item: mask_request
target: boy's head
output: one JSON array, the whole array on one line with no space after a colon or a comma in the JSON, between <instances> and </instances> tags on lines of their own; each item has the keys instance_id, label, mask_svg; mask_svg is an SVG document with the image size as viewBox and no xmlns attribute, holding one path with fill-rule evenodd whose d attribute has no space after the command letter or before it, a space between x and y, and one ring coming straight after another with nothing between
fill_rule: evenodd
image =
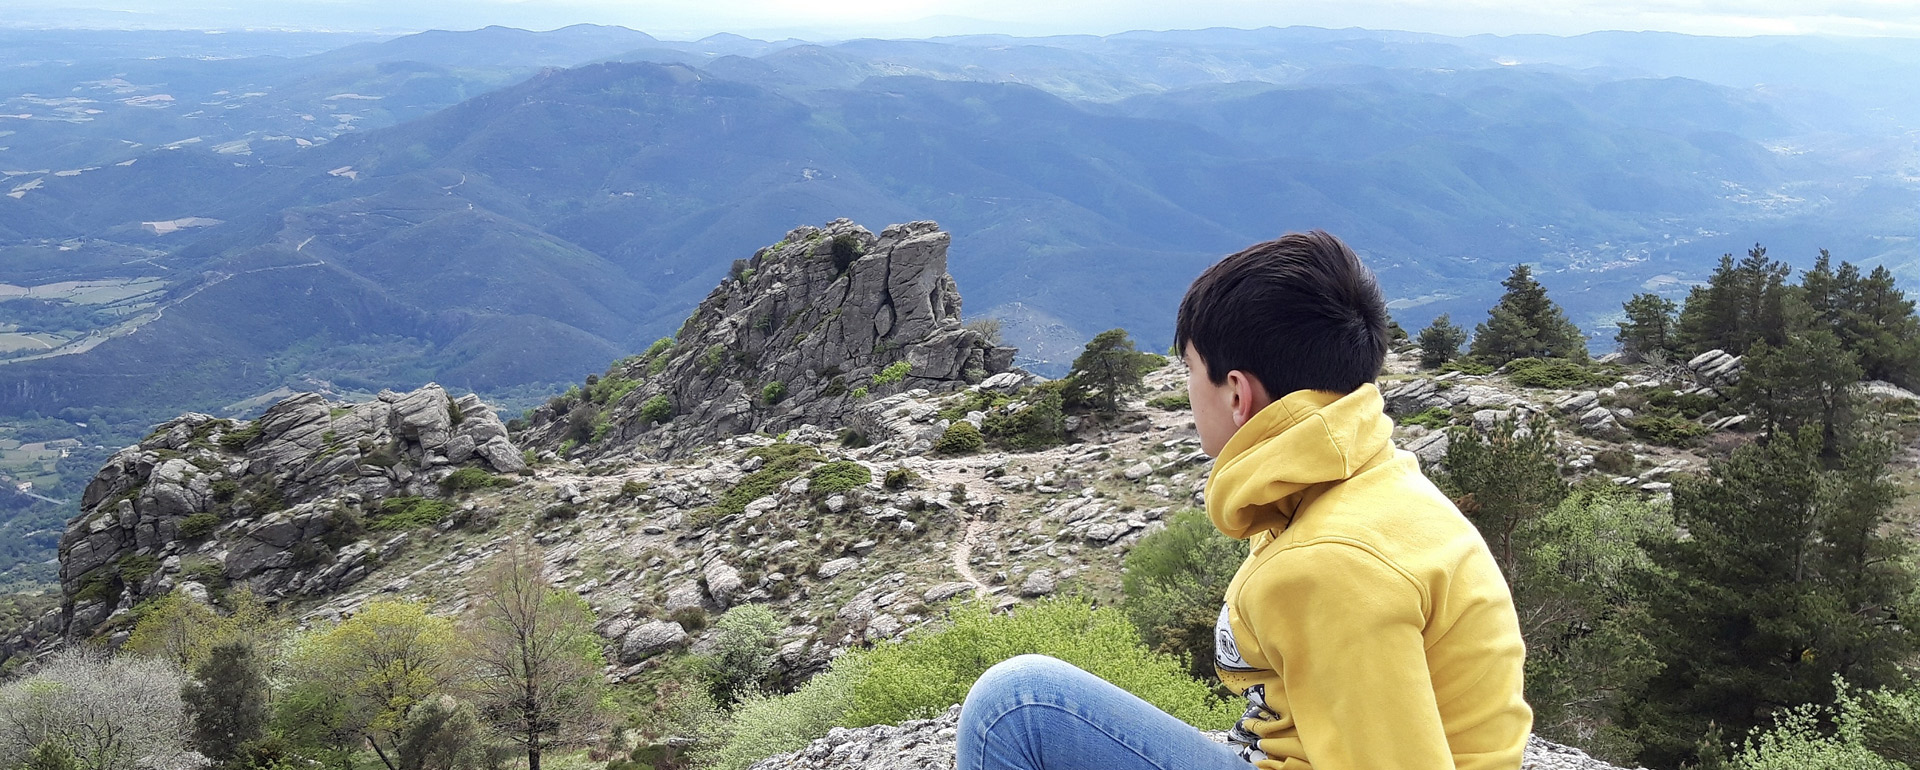
<instances>
[{"instance_id":1,"label":"boy's head","mask_svg":"<svg viewBox=\"0 0 1920 770\"><path fill-rule=\"evenodd\" d=\"M1375 279L1346 245L1330 234L1317 230L1287 235L1228 256L1202 273L1189 288L1178 311L1175 341L1190 369L1188 389L1204 452L1216 456L1240 426L1274 400L1303 389L1349 392L1377 378L1388 346L1388 315Z\"/></svg>"}]
</instances>

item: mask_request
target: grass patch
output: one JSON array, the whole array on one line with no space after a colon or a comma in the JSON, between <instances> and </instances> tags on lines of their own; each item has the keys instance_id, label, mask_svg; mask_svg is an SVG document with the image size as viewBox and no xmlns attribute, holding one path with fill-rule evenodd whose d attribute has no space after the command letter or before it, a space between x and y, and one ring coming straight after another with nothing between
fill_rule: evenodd
<instances>
[{"instance_id":1,"label":"grass patch","mask_svg":"<svg viewBox=\"0 0 1920 770\"><path fill-rule=\"evenodd\" d=\"M386 498L375 511L367 526L369 530L383 532L406 531L438 525L453 509L446 501L413 496Z\"/></svg>"},{"instance_id":2,"label":"grass patch","mask_svg":"<svg viewBox=\"0 0 1920 770\"><path fill-rule=\"evenodd\" d=\"M1451 411L1443 407L1429 407L1421 412L1401 418L1398 422L1403 425L1417 425L1436 430L1443 429L1449 425L1453 416Z\"/></svg>"},{"instance_id":3,"label":"grass patch","mask_svg":"<svg viewBox=\"0 0 1920 770\"><path fill-rule=\"evenodd\" d=\"M708 526L724 517L741 513L749 502L775 492L779 487L825 459L812 447L801 444L781 442L749 450L745 456L763 459L762 466L725 491L716 502L694 512L690 518L694 527Z\"/></svg>"}]
</instances>

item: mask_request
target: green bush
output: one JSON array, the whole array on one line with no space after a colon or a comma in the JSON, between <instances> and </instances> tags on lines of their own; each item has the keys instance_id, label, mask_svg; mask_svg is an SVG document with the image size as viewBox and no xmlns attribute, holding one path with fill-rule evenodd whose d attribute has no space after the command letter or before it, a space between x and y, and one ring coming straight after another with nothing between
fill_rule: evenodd
<instances>
[{"instance_id":1,"label":"green bush","mask_svg":"<svg viewBox=\"0 0 1920 770\"><path fill-rule=\"evenodd\" d=\"M591 384L584 391L586 400L598 404L612 404L617 403L640 384L639 380L631 379L614 375L610 375Z\"/></svg>"},{"instance_id":2,"label":"green bush","mask_svg":"<svg viewBox=\"0 0 1920 770\"><path fill-rule=\"evenodd\" d=\"M981 433L997 445L1014 449L1040 449L1064 443L1067 437L1066 420L1062 390L1065 386L1064 381L1057 381L1033 387L1026 394L1027 405L1017 411L989 415L983 423Z\"/></svg>"},{"instance_id":3,"label":"green bush","mask_svg":"<svg viewBox=\"0 0 1920 770\"><path fill-rule=\"evenodd\" d=\"M863 386L863 387L856 388L849 393L850 397L854 400L864 400L869 394L869 389Z\"/></svg>"},{"instance_id":4,"label":"green bush","mask_svg":"<svg viewBox=\"0 0 1920 770\"><path fill-rule=\"evenodd\" d=\"M956 609L947 628L912 633L905 642L880 645L866 652L872 668L853 686L854 704L842 722L852 728L932 717L954 703L961 702L972 684L992 665L1022 654L1044 654L1063 660L1104 679L1192 725L1211 729L1233 722L1240 710L1214 696L1206 685L1185 675L1176 659L1148 651L1130 622L1116 609L1096 607L1081 597L1046 600L1007 615L992 615L984 604L963 605Z\"/></svg>"},{"instance_id":5,"label":"green bush","mask_svg":"<svg viewBox=\"0 0 1920 770\"><path fill-rule=\"evenodd\" d=\"M674 409L671 402L665 394L656 394L645 401L639 411L638 416L643 425L668 422L672 417Z\"/></svg>"},{"instance_id":6,"label":"green bush","mask_svg":"<svg viewBox=\"0 0 1920 770\"><path fill-rule=\"evenodd\" d=\"M774 668L777 638L785 623L766 606L755 604L745 604L728 610L715 620L714 627L718 632L711 652L704 661L710 691L717 703L723 706L733 704L745 693L759 690L762 681Z\"/></svg>"},{"instance_id":7,"label":"green bush","mask_svg":"<svg viewBox=\"0 0 1920 770\"><path fill-rule=\"evenodd\" d=\"M889 365L880 372L872 376L872 384L876 386L899 383L908 375L912 367L909 362L902 360Z\"/></svg>"},{"instance_id":8,"label":"green bush","mask_svg":"<svg viewBox=\"0 0 1920 770\"><path fill-rule=\"evenodd\" d=\"M890 470L885 474L883 484L884 488L890 491L898 491L904 489L921 477L910 469L897 467Z\"/></svg>"},{"instance_id":9,"label":"green bush","mask_svg":"<svg viewBox=\"0 0 1920 770\"><path fill-rule=\"evenodd\" d=\"M1490 374L1495 370L1494 366L1482 362L1469 359L1456 359L1443 364L1439 371L1443 373L1456 371L1466 375L1485 375Z\"/></svg>"},{"instance_id":10,"label":"green bush","mask_svg":"<svg viewBox=\"0 0 1920 770\"><path fill-rule=\"evenodd\" d=\"M261 431L260 423L256 420L250 423L244 428L228 431L222 434L218 442L225 449L236 452L245 450L246 446L259 436Z\"/></svg>"},{"instance_id":11,"label":"green bush","mask_svg":"<svg viewBox=\"0 0 1920 770\"><path fill-rule=\"evenodd\" d=\"M1417 425L1437 430L1446 428L1451 422L1453 414L1450 410L1443 407L1429 407L1421 412L1403 417L1398 422L1403 425Z\"/></svg>"},{"instance_id":12,"label":"green bush","mask_svg":"<svg viewBox=\"0 0 1920 770\"><path fill-rule=\"evenodd\" d=\"M510 486L514 484L512 480L495 475L477 467L466 467L458 470L441 480L438 485L443 491L449 493Z\"/></svg>"},{"instance_id":13,"label":"green bush","mask_svg":"<svg viewBox=\"0 0 1920 770\"><path fill-rule=\"evenodd\" d=\"M445 501L414 496L404 496L383 499L366 526L373 531L406 531L436 525L451 512L451 505Z\"/></svg>"},{"instance_id":14,"label":"green bush","mask_svg":"<svg viewBox=\"0 0 1920 770\"><path fill-rule=\"evenodd\" d=\"M1128 621L1115 609L1094 607L1085 599L1055 597L1004 615L992 615L988 607L976 604L959 606L944 627L918 630L902 641L848 654L834 661L831 668L789 695L747 698L735 711L725 735L706 755L707 766L722 770L739 770L763 758L800 747L836 726L859 727L930 717L963 700L969 688L992 665L1022 654L1048 654L1100 677L1190 724L1213 730L1238 718L1240 709L1214 695L1204 683L1187 677L1173 658L1148 651Z\"/></svg>"},{"instance_id":15,"label":"green bush","mask_svg":"<svg viewBox=\"0 0 1920 770\"><path fill-rule=\"evenodd\" d=\"M1709 431L1707 427L1695 422L1679 417L1654 414L1638 416L1625 420L1624 424L1636 434L1650 442L1668 446L1681 447L1689 445Z\"/></svg>"},{"instance_id":16,"label":"green bush","mask_svg":"<svg viewBox=\"0 0 1920 770\"><path fill-rule=\"evenodd\" d=\"M718 369L725 360L725 347L720 344L712 344L704 352L701 360L704 369L710 372Z\"/></svg>"},{"instance_id":17,"label":"green bush","mask_svg":"<svg viewBox=\"0 0 1920 770\"><path fill-rule=\"evenodd\" d=\"M734 707L720 738L701 749L695 766L715 770L742 770L767 757L800 749L842 723L853 702L853 686L867 675L868 667L865 656L853 654L836 659L829 670L815 676L794 693L776 696L750 693Z\"/></svg>"},{"instance_id":18,"label":"green bush","mask_svg":"<svg viewBox=\"0 0 1920 770\"><path fill-rule=\"evenodd\" d=\"M179 536L184 539L193 540L207 536L219 525L220 519L217 515L209 512L199 512L186 517L178 523L177 528Z\"/></svg>"},{"instance_id":19,"label":"green bush","mask_svg":"<svg viewBox=\"0 0 1920 770\"><path fill-rule=\"evenodd\" d=\"M783 382L776 381L765 384L761 393L761 399L764 404L770 405L779 403L787 394L787 389Z\"/></svg>"},{"instance_id":20,"label":"green bush","mask_svg":"<svg viewBox=\"0 0 1920 770\"><path fill-rule=\"evenodd\" d=\"M963 455L979 451L984 445L984 440L979 430L969 422L962 420L953 422L936 442L933 448L938 453L946 455Z\"/></svg>"},{"instance_id":21,"label":"green bush","mask_svg":"<svg viewBox=\"0 0 1920 770\"><path fill-rule=\"evenodd\" d=\"M684 607L670 614L669 619L680 625L686 630L690 632L702 631L708 626L708 616L704 609L697 607Z\"/></svg>"},{"instance_id":22,"label":"green bush","mask_svg":"<svg viewBox=\"0 0 1920 770\"><path fill-rule=\"evenodd\" d=\"M1543 359L1535 358L1519 358L1507 363L1505 369L1509 380L1517 384L1529 387L1557 389L1570 389L1609 384L1612 378L1596 374L1581 364L1571 360L1560 358Z\"/></svg>"},{"instance_id":23,"label":"green bush","mask_svg":"<svg viewBox=\"0 0 1920 770\"><path fill-rule=\"evenodd\" d=\"M115 568L123 582L128 585L136 585L142 582L160 567L161 562L158 557L150 555L136 555L124 557L117 562Z\"/></svg>"},{"instance_id":24,"label":"green bush","mask_svg":"<svg viewBox=\"0 0 1920 770\"><path fill-rule=\"evenodd\" d=\"M647 358L653 358L662 354L668 351L674 346L675 342L674 338L670 336L660 338L653 342L642 355Z\"/></svg>"},{"instance_id":25,"label":"green bush","mask_svg":"<svg viewBox=\"0 0 1920 770\"><path fill-rule=\"evenodd\" d=\"M1645 403L1648 408L1690 419L1696 419L1717 409L1719 404L1717 399L1701 393L1681 394L1676 391L1663 388L1645 392Z\"/></svg>"},{"instance_id":26,"label":"green bush","mask_svg":"<svg viewBox=\"0 0 1920 770\"><path fill-rule=\"evenodd\" d=\"M816 450L808 445L780 442L748 450L746 456L762 458L763 463L760 468L748 474L727 490L713 503L695 512L692 523L696 526L705 526L726 516L742 513L749 502L775 492L779 487L825 459Z\"/></svg>"},{"instance_id":27,"label":"green bush","mask_svg":"<svg viewBox=\"0 0 1920 770\"><path fill-rule=\"evenodd\" d=\"M823 498L829 495L845 492L866 485L872 481L872 473L867 467L854 461L840 460L818 466L809 473L809 493L816 498Z\"/></svg>"},{"instance_id":28,"label":"green bush","mask_svg":"<svg viewBox=\"0 0 1920 770\"><path fill-rule=\"evenodd\" d=\"M1216 678L1213 662L1218 603L1248 551L1246 542L1225 537L1213 525L1204 511L1188 508L1169 517L1167 528L1141 539L1125 557L1122 584L1126 612L1149 649L1185 660L1189 674L1200 679Z\"/></svg>"},{"instance_id":29,"label":"green bush","mask_svg":"<svg viewBox=\"0 0 1920 770\"><path fill-rule=\"evenodd\" d=\"M1637 459L1630 451L1616 448L1604 450L1594 455L1594 468L1600 471L1615 476L1624 476L1631 475L1636 468Z\"/></svg>"},{"instance_id":30,"label":"green bush","mask_svg":"<svg viewBox=\"0 0 1920 770\"><path fill-rule=\"evenodd\" d=\"M1867 694L1865 699L1836 678L1838 694L1836 707L1828 708L1807 704L1783 710L1770 729L1756 730L1730 764L1737 770L1801 770L1807 768L1826 770L1908 770L1915 766L1909 761L1920 757L1898 757L1902 744L1912 748L1917 740L1912 732L1895 738L1900 743L1876 745L1877 722L1881 720L1876 708L1901 698L1902 694L1881 691ZM1919 691L1904 697L1920 696ZM1920 727L1920 722L1906 727Z\"/></svg>"},{"instance_id":31,"label":"green bush","mask_svg":"<svg viewBox=\"0 0 1920 770\"><path fill-rule=\"evenodd\" d=\"M1146 402L1149 407L1170 411L1183 411L1191 409L1190 396L1184 392L1160 396L1150 399Z\"/></svg>"}]
</instances>

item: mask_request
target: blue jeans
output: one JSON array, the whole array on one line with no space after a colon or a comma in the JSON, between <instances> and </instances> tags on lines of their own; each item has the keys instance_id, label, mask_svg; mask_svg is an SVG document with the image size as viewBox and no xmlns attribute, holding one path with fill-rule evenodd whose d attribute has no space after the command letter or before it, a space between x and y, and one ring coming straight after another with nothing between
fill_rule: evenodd
<instances>
[{"instance_id":1,"label":"blue jeans","mask_svg":"<svg viewBox=\"0 0 1920 770\"><path fill-rule=\"evenodd\" d=\"M961 710L958 728L956 770L1249 770L1251 766L1226 745L1213 742L1197 729L1161 711L1145 701L1067 663L1042 655L1022 655L992 666L971 689Z\"/></svg>"}]
</instances>

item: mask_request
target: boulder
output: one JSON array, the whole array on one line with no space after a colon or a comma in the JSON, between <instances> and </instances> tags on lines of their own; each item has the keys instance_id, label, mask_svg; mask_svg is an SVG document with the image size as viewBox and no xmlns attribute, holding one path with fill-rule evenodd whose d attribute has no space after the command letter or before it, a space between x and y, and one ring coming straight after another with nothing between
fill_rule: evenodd
<instances>
[{"instance_id":1,"label":"boulder","mask_svg":"<svg viewBox=\"0 0 1920 770\"><path fill-rule=\"evenodd\" d=\"M630 665L662 653L685 646L689 640L687 632L678 623L667 620L655 620L632 627L621 637L617 656L621 663Z\"/></svg>"}]
</instances>

